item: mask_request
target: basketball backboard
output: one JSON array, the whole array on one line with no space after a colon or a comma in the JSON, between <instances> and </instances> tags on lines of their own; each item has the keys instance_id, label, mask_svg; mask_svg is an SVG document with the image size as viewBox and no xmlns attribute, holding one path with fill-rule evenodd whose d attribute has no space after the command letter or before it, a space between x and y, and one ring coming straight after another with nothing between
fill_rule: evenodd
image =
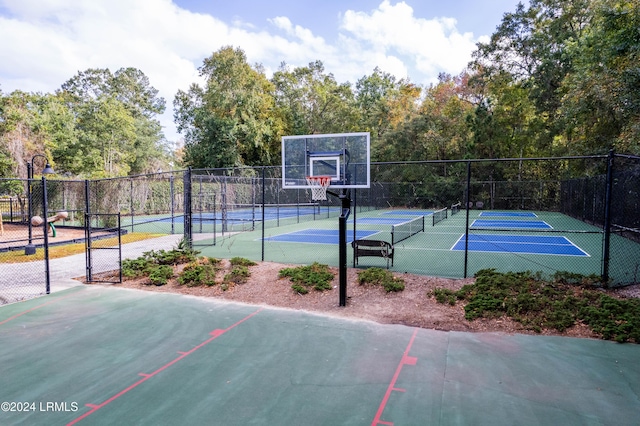
<instances>
[{"instance_id":1,"label":"basketball backboard","mask_svg":"<svg viewBox=\"0 0 640 426\"><path fill-rule=\"evenodd\" d=\"M331 188L370 188L370 133L346 133L342 134L288 136L282 137L282 184L284 189L308 188L306 177L311 176L331 176Z\"/></svg>"}]
</instances>

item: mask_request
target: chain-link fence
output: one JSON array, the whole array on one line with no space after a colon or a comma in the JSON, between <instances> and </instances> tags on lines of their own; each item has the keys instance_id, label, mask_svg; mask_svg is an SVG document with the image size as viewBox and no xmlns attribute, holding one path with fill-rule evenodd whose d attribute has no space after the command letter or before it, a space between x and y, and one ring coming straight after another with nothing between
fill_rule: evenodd
<instances>
[{"instance_id":1,"label":"chain-link fence","mask_svg":"<svg viewBox=\"0 0 640 426\"><path fill-rule=\"evenodd\" d=\"M613 154L606 156L525 159L509 159L371 163L371 187L331 194L326 201L313 201L309 189L282 189L281 167L182 170L121 178L79 181L46 179L46 192L41 180L32 180L30 197L27 180L0 180L0 207L3 229L0 245L0 267L9 273L0 274L0 302L20 300L47 287L44 260L17 263L11 253L26 251L30 240L37 250L44 249L44 228L48 233L49 245L85 241L85 214L105 215L94 231L113 229L119 219L122 233L181 234L206 255L221 257L240 257L284 263L307 264L315 261L334 265L338 263L337 230L342 196L350 196L352 209L348 221L348 242L364 239L387 241L393 245L394 257L392 270L457 278L471 276L480 269L493 268L502 271L530 271L550 275L560 272L600 275L615 286L640 282L640 158ZM387 266L387 259L374 257L359 260L358 267ZM35 215L56 219L39 226L29 225ZM27 277L34 290L14 290L25 288L13 276ZM350 243L347 252L352 266L357 262ZM40 252L28 260L45 258ZM47 212L43 212L45 194L47 198ZM78 231L78 238L66 238Z\"/></svg>"},{"instance_id":2,"label":"chain-link fence","mask_svg":"<svg viewBox=\"0 0 640 426\"><path fill-rule=\"evenodd\" d=\"M0 215L2 219L0 230L0 305L28 299L41 295L49 293L50 287L47 257L48 259L47 241L53 229L50 222L46 220L49 213L45 208L47 191L48 186L45 180L36 180L0 179L0 192L2 196L0 204Z\"/></svg>"},{"instance_id":3,"label":"chain-link fence","mask_svg":"<svg viewBox=\"0 0 640 426\"><path fill-rule=\"evenodd\" d=\"M120 213L107 214L86 213L85 218L85 243L86 265L86 281L90 283L118 283L122 282L122 271L121 266L122 262L121 225L121 217ZM109 236L114 236L116 237L105 239L99 238L105 234Z\"/></svg>"},{"instance_id":4,"label":"chain-link fence","mask_svg":"<svg viewBox=\"0 0 640 426\"><path fill-rule=\"evenodd\" d=\"M614 286L638 282L637 262L640 258L637 217L638 191L638 158L612 155L588 157L373 163L371 188L349 191L352 207L349 223L349 241L364 239L386 240L394 245L394 271L453 277L471 276L480 269L493 268L502 271L531 271L549 275L564 272L603 276ZM315 261L337 265L336 231L340 212L340 198L330 196L327 201L313 201L309 190L282 190L280 167L195 170L191 180L194 236L204 229L210 236L208 253L221 256L242 256L260 260L303 264ZM367 259L358 265L386 266L386 259ZM349 257L356 263L349 246Z\"/></svg>"}]
</instances>

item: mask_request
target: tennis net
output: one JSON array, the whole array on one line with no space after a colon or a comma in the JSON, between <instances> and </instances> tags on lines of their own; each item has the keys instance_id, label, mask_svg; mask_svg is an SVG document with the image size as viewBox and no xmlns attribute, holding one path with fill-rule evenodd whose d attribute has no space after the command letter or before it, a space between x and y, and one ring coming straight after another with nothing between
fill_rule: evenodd
<instances>
[{"instance_id":1,"label":"tennis net","mask_svg":"<svg viewBox=\"0 0 640 426\"><path fill-rule=\"evenodd\" d=\"M396 225L392 225L391 234L391 244L393 245L398 242L402 241L420 232L424 231L425 216L420 216L413 219Z\"/></svg>"},{"instance_id":2,"label":"tennis net","mask_svg":"<svg viewBox=\"0 0 640 426\"><path fill-rule=\"evenodd\" d=\"M452 204L451 209L451 214L452 216L456 214L460 211L461 206L461 202L457 202L459 203Z\"/></svg>"},{"instance_id":3,"label":"tennis net","mask_svg":"<svg viewBox=\"0 0 640 426\"><path fill-rule=\"evenodd\" d=\"M448 217L448 209L449 208L445 207L441 209L434 211L432 215L432 225L435 226L435 225Z\"/></svg>"}]
</instances>

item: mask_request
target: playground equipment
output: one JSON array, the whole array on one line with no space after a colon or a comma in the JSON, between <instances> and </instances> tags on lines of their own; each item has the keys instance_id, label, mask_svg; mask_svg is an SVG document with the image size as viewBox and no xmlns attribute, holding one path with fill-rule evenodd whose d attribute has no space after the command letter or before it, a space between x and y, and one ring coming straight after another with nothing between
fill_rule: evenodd
<instances>
[{"instance_id":1,"label":"playground equipment","mask_svg":"<svg viewBox=\"0 0 640 426\"><path fill-rule=\"evenodd\" d=\"M48 227L48 231L52 232L52 237L56 237L56 230L54 224L54 222L68 218L68 213L65 211L57 212L57 213L56 214L47 218ZM42 225L44 221L43 221L42 217L38 216L33 216L31 219L32 226L38 226Z\"/></svg>"}]
</instances>

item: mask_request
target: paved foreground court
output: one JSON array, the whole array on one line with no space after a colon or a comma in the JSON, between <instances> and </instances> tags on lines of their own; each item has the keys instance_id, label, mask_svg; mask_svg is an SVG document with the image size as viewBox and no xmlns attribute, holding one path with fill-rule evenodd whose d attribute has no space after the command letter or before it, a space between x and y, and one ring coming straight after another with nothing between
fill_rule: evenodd
<instances>
[{"instance_id":1,"label":"paved foreground court","mask_svg":"<svg viewBox=\"0 0 640 426\"><path fill-rule=\"evenodd\" d=\"M342 319L296 311L260 307L171 294L151 293L112 287L80 286L44 297L0 307L0 396L2 425L114 425L454 425L632 425L640 422L640 346L595 340L491 333L446 332Z\"/></svg>"}]
</instances>

